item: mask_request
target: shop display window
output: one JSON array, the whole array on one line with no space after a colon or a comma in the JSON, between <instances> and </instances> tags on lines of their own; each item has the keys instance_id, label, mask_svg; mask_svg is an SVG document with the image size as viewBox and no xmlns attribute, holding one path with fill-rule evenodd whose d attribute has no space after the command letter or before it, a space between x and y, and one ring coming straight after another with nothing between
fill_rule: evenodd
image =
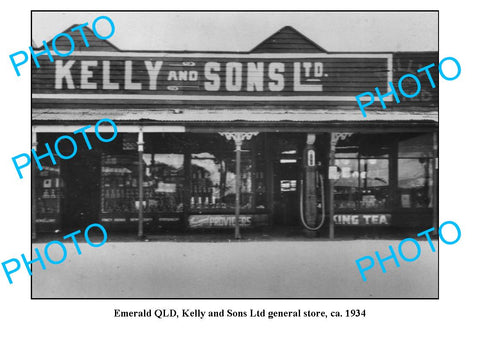
<instances>
[{"instance_id":1,"label":"shop display window","mask_svg":"<svg viewBox=\"0 0 480 340\"><path fill-rule=\"evenodd\" d=\"M191 162L191 179L192 191L190 205L192 210L219 209L235 209L235 204L236 189L235 184L235 160L233 156L225 156L218 158L208 153L193 154ZM242 157L241 166L240 201L241 209L251 210L254 206L254 201L253 178L254 173L251 158ZM261 191L260 181L256 189Z\"/></svg>"},{"instance_id":2,"label":"shop display window","mask_svg":"<svg viewBox=\"0 0 480 340\"><path fill-rule=\"evenodd\" d=\"M192 148L195 152L191 154L190 183L191 187L190 206L191 211L231 211L235 210L236 184L236 162L233 143L229 143L221 136L213 135L199 136L202 142ZM246 142L242 148L240 169L241 173L240 180L240 205L242 211L249 211L266 208L266 197L263 153L259 151L258 144L255 148L252 142Z\"/></svg>"},{"instance_id":3,"label":"shop display window","mask_svg":"<svg viewBox=\"0 0 480 340\"><path fill-rule=\"evenodd\" d=\"M340 209L357 209L380 210L388 208L389 202L389 163L388 159L361 159L338 159L334 162L337 168L337 179L335 182L335 208Z\"/></svg>"},{"instance_id":4,"label":"shop display window","mask_svg":"<svg viewBox=\"0 0 480 340\"><path fill-rule=\"evenodd\" d=\"M431 134L419 134L415 135L411 134L403 137L399 142L398 177L398 187L400 199L400 206L403 208L432 208L433 183L433 171L434 167L433 154L433 139Z\"/></svg>"},{"instance_id":5,"label":"shop display window","mask_svg":"<svg viewBox=\"0 0 480 340\"><path fill-rule=\"evenodd\" d=\"M145 213L178 212L183 212L184 154L143 154L143 188L144 196L143 207ZM140 204L139 200L138 179L138 156L134 153L128 155L102 155L102 213L138 213Z\"/></svg>"},{"instance_id":6,"label":"shop display window","mask_svg":"<svg viewBox=\"0 0 480 340\"><path fill-rule=\"evenodd\" d=\"M388 136L383 136L354 134L345 140L339 142L336 149L336 156L335 165L337 169L336 178L334 185L334 199L335 209L358 210L383 210L389 208L391 204L390 193L389 166L389 161L388 157L391 140Z\"/></svg>"},{"instance_id":7,"label":"shop display window","mask_svg":"<svg viewBox=\"0 0 480 340\"><path fill-rule=\"evenodd\" d=\"M433 137L431 133L405 133L403 134L371 134L353 134L344 140L339 141L336 150L336 155L335 165L337 169L334 191L335 199L335 209L370 210L378 210L387 209L393 206L394 201L391 193L396 192L396 206L403 208L432 208L434 159L433 154ZM389 179L390 161L395 161L397 176L394 183L390 183ZM391 147L398 149L392 155Z\"/></svg>"},{"instance_id":8,"label":"shop display window","mask_svg":"<svg viewBox=\"0 0 480 340\"><path fill-rule=\"evenodd\" d=\"M144 184L145 212L182 212L184 209L183 196L184 198L184 154L163 153L161 154L144 154L143 157L145 165Z\"/></svg>"},{"instance_id":9,"label":"shop display window","mask_svg":"<svg viewBox=\"0 0 480 340\"><path fill-rule=\"evenodd\" d=\"M139 204L138 199L138 156L133 153L125 155L112 155L102 154L101 165L101 213L134 213L138 211Z\"/></svg>"},{"instance_id":10,"label":"shop display window","mask_svg":"<svg viewBox=\"0 0 480 340\"><path fill-rule=\"evenodd\" d=\"M35 170L36 174L35 188L36 198L36 217L37 221L50 222L56 222L59 218L61 206L61 202L63 197L63 189L64 185L63 180L60 175L60 166L52 167L48 166L44 166L42 171Z\"/></svg>"}]
</instances>

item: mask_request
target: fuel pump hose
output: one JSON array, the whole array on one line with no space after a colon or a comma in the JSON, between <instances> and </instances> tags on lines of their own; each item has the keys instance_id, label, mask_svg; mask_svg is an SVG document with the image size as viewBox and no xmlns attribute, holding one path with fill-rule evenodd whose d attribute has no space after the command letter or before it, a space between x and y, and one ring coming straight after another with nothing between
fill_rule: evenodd
<instances>
[{"instance_id":1,"label":"fuel pump hose","mask_svg":"<svg viewBox=\"0 0 480 340\"><path fill-rule=\"evenodd\" d=\"M320 222L317 226L313 227L309 226L306 222L304 216L304 197L303 193L304 189L303 187L304 183L303 179L301 179L300 184L300 213L301 221L304 227L309 230L312 231L316 231L320 229L323 225L325 221L325 203L324 186L324 182L323 177L320 173L319 176L320 187L321 197L321 209L322 207L321 220Z\"/></svg>"}]
</instances>

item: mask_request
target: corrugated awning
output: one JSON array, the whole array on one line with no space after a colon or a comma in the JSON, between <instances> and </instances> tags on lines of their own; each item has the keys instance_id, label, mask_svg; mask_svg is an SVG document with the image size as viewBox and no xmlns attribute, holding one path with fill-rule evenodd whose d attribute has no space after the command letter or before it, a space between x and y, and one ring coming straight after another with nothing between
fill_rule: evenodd
<instances>
[{"instance_id":1,"label":"corrugated awning","mask_svg":"<svg viewBox=\"0 0 480 340\"><path fill-rule=\"evenodd\" d=\"M32 109L32 122L40 123L70 121L94 121L104 118L109 118L117 122L124 122L147 121L167 123L220 122L311 122L379 122L385 123L390 122L438 122L438 110L410 111L369 110L365 119L359 110L345 109L328 110L284 109L192 109L96 109Z\"/></svg>"}]
</instances>

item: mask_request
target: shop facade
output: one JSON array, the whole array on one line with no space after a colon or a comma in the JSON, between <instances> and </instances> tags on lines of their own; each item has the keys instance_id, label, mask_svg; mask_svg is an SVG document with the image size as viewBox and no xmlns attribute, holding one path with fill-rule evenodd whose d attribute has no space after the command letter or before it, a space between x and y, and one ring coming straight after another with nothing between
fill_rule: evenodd
<instances>
[{"instance_id":1,"label":"shop facade","mask_svg":"<svg viewBox=\"0 0 480 340\"><path fill-rule=\"evenodd\" d=\"M59 137L104 118L112 119L118 127L118 136L110 143L92 142L91 150L82 144L79 135L77 155L56 165L41 161L44 171L32 170L32 234L74 229L79 226L98 222L112 230L133 230L139 235L166 230L188 231L239 227L243 230L320 230L333 239L336 229L353 230L373 225L379 232L410 227L435 225L438 208L438 88L428 90L428 77L420 78L423 89L419 96L396 103L390 100L384 110L377 102L368 109L368 118L363 118L354 97L378 86L385 93L389 92L388 83L396 84L400 77L432 63L438 64L438 53L426 52L396 53L329 53L291 27L285 27L248 52L157 52L121 51L106 41L98 41L93 50L78 51L53 63L39 57L41 68L32 68L32 141L39 154ZM405 92L415 92L415 83L404 82ZM68 155L70 145L63 144L59 146ZM93 34L87 31L89 40L95 41Z\"/></svg>"}]
</instances>

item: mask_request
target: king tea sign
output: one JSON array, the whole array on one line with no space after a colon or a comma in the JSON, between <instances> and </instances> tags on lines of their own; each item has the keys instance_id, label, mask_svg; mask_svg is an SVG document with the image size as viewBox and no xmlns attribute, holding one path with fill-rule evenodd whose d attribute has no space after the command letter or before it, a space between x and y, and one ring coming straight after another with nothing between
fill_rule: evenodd
<instances>
[{"instance_id":1,"label":"king tea sign","mask_svg":"<svg viewBox=\"0 0 480 340\"><path fill-rule=\"evenodd\" d=\"M77 52L66 58L60 58L51 63L47 58L39 57L41 68L32 68L32 91L34 100L62 99L105 100L127 99L145 101L179 100L206 101L354 101L357 94L371 89L373 85L378 86L386 92L388 82L392 80L392 54L263 54L167 53L95 52Z\"/></svg>"}]
</instances>

